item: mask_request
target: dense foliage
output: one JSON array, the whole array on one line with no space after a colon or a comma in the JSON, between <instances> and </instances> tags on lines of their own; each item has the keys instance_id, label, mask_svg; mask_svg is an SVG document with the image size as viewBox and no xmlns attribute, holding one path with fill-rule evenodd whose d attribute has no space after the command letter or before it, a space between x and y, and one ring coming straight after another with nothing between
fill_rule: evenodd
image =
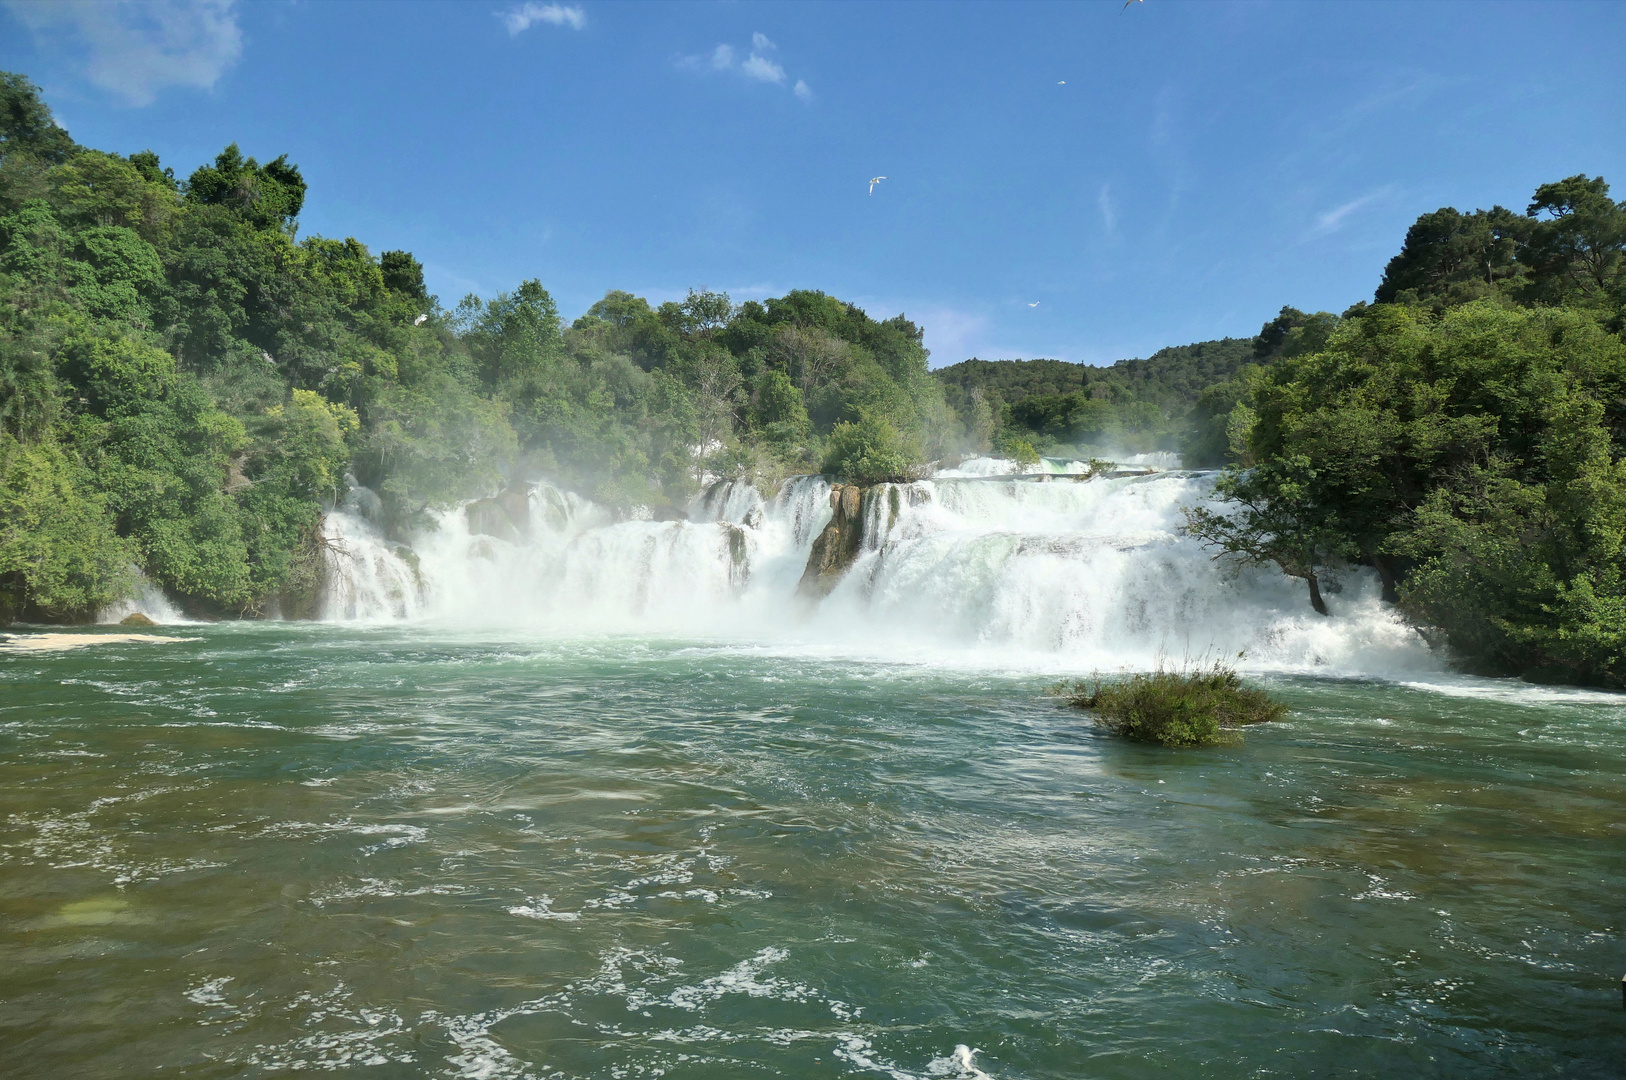
<instances>
[{"instance_id":1,"label":"dense foliage","mask_svg":"<svg viewBox=\"0 0 1626 1080\"><path fill-rule=\"evenodd\" d=\"M1050 359L1007 361L967 360L932 373L944 386L948 402L965 421L968 430L979 432L1003 453L1020 458L1026 451L1088 456L1093 453L1180 450L1188 443L1194 408L1203 390L1234 377L1256 358L1249 340L1228 338L1162 349L1148 358L1123 360L1105 369Z\"/></svg>"},{"instance_id":2,"label":"dense foliage","mask_svg":"<svg viewBox=\"0 0 1626 1080\"><path fill-rule=\"evenodd\" d=\"M1130 739L1173 747L1209 746L1235 742L1237 727L1280 720L1288 710L1261 690L1245 686L1233 668L1217 662L1207 667L1157 670L1116 679L1097 679L1088 683L1064 684L1056 689L1076 708L1092 711L1099 726Z\"/></svg>"},{"instance_id":3,"label":"dense foliage","mask_svg":"<svg viewBox=\"0 0 1626 1080\"><path fill-rule=\"evenodd\" d=\"M817 291L736 305L725 295L702 293L659 306L613 291L568 327L540 281L447 309L426 292L421 265L407 252L372 253L357 240L298 235L308 188L297 166L280 156L263 164L233 145L181 181L150 152L122 156L76 146L23 76L0 73L0 618L82 619L130 593L144 573L195 613L216 616L307 610L321 555L320 514L345 495L350 476L380 492L387 528L407 531L433 512L516 479L545 474L629 515L685 501L706 475L777 475L826 467L862 480L902 474L958 449L968 437L930 375L920 329L902 316L884 321Z\"/></svg>"},{"instance_id":4,"label":"dense foliage","mask_svg":"<svg viewBox=\"0 0 1626 1080\"><path fill-rule=\"evenodd\" d=\"M1580 176L1540 187L1522 218L1500 208L1464 215L1448 208L1420 217L1385 273L1374 304L1287 326L1287 347L1223 396L1212 390L1211 417L1222 421L1234 463L1219 488L1237 502L1224 513L1193 510L1191 528L1227 555L1275 564L1310 583L1312 605L1326 611L1320 588L1352 563L1376 567L1391 598L1478 668L1570 681L1626 684L1626 346L1620 335L1626 320L1626 205L1611 200L1604 180Z\"/></svg>"}]
</instances>

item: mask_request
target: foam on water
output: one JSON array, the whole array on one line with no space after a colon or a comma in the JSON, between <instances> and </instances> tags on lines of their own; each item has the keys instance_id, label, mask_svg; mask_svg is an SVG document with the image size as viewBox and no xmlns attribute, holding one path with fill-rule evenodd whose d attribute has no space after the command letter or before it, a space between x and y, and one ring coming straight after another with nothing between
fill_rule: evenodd
<instances>
[{"instance_id":1,"label":"foam on water","mask_svg":"<svg viewBox=\"0 0 1626 1080\"><path fill-rule=\"evenodd\" d=\"M793 644L915 659L934 656L1001 666L1115 669L1244 654L1247 668L1364 674L1431 673L1441 669L1420 638L1380 601L1376 578L1360 571L1330 600L1331 618L1312 613L1303 583L1267 569L1229 569L1180 531L1183 508L1211 500L1213 474L1180 472L1088 479L1057 467L1035 479L1001 475L998 459L980 459L921 482L877 486L865 503L864 542L858 559L830 595L818 602L797 591L813 542L830 518L830 482L822 477L794 477L769 499L745 481L715 483L691 502L686 521L623 520L549 484L532 485L525 498L526 516L506 538L475 530L468 507L448 512L409 548L390 544L364 516L348 508L327 517L334 572L323 610L326 619L380 621L429 617L458 624L523 627L550 633L593 631L694 634L774 646Z\"/></svg>"}]
</instances>

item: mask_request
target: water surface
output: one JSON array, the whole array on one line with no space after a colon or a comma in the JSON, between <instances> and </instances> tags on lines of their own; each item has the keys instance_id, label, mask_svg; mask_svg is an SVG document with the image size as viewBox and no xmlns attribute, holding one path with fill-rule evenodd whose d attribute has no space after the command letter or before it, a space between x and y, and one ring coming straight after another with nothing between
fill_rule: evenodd
<instances>
[{"instance_id":1,"label":"water surface","mask_svg":"<svg viewBox=\"0 0 1626 1080\"><path fill-rule=\"evenodd\" d=\"M1048 677L703 641L493 636L408 625L374 628L263 624L166 629L193 641L0 656L0 1044L8 1076L265 1076L326 1070L378 1077L999 1077L1503 1075L1619 1076L1626 1043L1618 980L1626 965L1626 710L1617 696L1447 678L1425 685L1269 676L1295 716L1228 749L1173 752L1112 740L1041 693Z\"/></svg>"}]
</instances>

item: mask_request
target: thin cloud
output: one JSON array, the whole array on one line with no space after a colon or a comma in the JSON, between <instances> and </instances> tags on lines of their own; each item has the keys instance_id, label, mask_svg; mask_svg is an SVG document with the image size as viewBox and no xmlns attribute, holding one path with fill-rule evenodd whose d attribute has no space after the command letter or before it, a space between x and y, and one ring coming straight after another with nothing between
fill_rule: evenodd
<instances>
[{"instance_id":1,"label":"thin cloud","mask_svg":"<svg viewBox=\"0 0 1626 1080\"><path fill-rule=\"evenodd\" d=\"M753 52L740 66L741 73L749 78L776 84L783 84L787 78L783 67Z\"/></svg>"},{"instance_id":2,"label":"thin cloud","mask_svg":"<svg viewBox=\"0 0 1626 1080\"><path fill-rule=\"evenodd\" d=\"M760 32L753 32L750 51L740 61L735 47L726 43L717 44L710 54L680 56L675 61L677 68L694 71L730 71L745 79L780 86L789 85L794 96L804 103L813 102L815 95L805 79L796 79L792 84L785 66L764 54L778 49L776 43Z\"/></svg>"},{"instance_id":3,"label":"thin cloud","mask_svg":"<svg viewBox=\"0 0 1626 1080\"><path fill-rule=\"evenodd\" d=\"M1393 186L1389 185L1340 205L1317 216L1311 235L1316 237L1328 235L1339 230L1348 217L1373 202L1385 197L1393 191Z\"/></svg>"},{"instance_id":4,"label":"thin cloud","mask_svg":"<svg viewBox=\"0 0 1626 1080\"><path fill-rule=\"evenodd\" d=\"M528 2L498 15L512 37L517 36L539 22L557 26L566 26L575 30L582 30L586 21L585 13L580 7L563 5L551 2L546 4Z\"/></svg>"},{"instance_id":5,"label":"thin cloud","mask_svg":"<svg viewBox=\"0 0 1626 1080\"><path fill-rule=\"evenodd\" d=\"M1118 220L1117 210L1110 194L1110 185L1103 184L1098 195L1097 204L1101 214L1105 230L1110 235L1115 233Z\"/></svg>"},{"instance_id":6,"label":"thin cloud","mask_svg":"<svg viewBox=\"0 0 1626 1080\"><path fill-rule=\"evenodd\" d=\"M909 318L924 329L924 343L931 354L930 363L932 367L946 366L990 351L989 342L985 339L990 321L983 315L946 305L917 305L909 309ZM877 305L881 311L891 309Z\"/></svg>"},{"instance_id":7,"label":"thin cloud","mask_svg":"<svg viewBox=\"0 0 1626 1080\"><path fill-rule=\"evenodd\" d=\"M198 0L192 4L162 0L141 4L96 2L92 0L6 0L6 7L43 42L79 53L85 75L96 85L120 95L131 105L146 106L167 86L183 86L209 90L242 55L242 36L234 0Z\"/></svg>"}]
</instances>

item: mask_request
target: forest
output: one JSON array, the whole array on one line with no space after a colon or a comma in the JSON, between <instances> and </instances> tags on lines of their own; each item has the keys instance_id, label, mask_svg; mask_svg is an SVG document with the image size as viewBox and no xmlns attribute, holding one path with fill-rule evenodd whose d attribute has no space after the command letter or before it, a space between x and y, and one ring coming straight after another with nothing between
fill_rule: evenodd
<instances>
[{"instance_id":1,"label":"forest","mask_svg":"<svg viewBox=\"0 0 1626 1080\"><path fill-rule=\"evenodd\" d=\"M567 326L540 281L447 307L426 292L421 265L408 251L371 252L358 240L299 235L298 220L308 189L297 165L280 156L263 163L232 145L182 179L151 152L122 156L77 146L23 75L0 74L0 618L80 621L132 590L138 569L198 617L253 616L306 609L321 561L320 517L353 480L380 493L388 528L403 535L432 512L520 477L548 476L624 514L660 514L685 503L705 477L829 471L865 480L908 476L921 464L987 442L988 430L966 430L929 373L921 329L902 316L878 322L859 308L813 290L742 304L706 291L660 305L614 290Z\"/></svg>"},{"instance_id":2,"label":"forest","mask_svg":"<svg viewBox=\"0 0 1626 1080\"><path fill-rule=\"evenodd\" d=\"M671 514L711 477L752 476L769 487L788 474L822 471L862 482L901 478L990 449L1027 462L1044 455L1178 450L1190 467L1220 467L1224 512L1193 507L1187 528L1225 561L1268 563L1305 582L1308 606L1324 613L1351 567L1374 567L1389 600L1474 669L1574 682L1626 685L1626 210L1601 178L1576 176L1539 187L1524 211L1438 209L1413 223L1368 301L1337 314L1284 308L1253 337L1198 342L1100 368L1049 360L962 362L930 372L921 328L902 315L882 320L817 290L741 303L711 291L660 304L613 290L568 325L541 281L447 306L426 291L421 264L407 251L372 252L358 240L300 235L307 183L286 156L262 162L233 144L183 178L150 151L124 156L77 146L24 76L0 73L0 619L79 621L130 592L141 573L199 617L263 616L305 608L322 558L320 516L356 482L380 493L387 529L404 536L435 511L517 479L547 476L627 516Z\"/></svg>"}]
</instances>

